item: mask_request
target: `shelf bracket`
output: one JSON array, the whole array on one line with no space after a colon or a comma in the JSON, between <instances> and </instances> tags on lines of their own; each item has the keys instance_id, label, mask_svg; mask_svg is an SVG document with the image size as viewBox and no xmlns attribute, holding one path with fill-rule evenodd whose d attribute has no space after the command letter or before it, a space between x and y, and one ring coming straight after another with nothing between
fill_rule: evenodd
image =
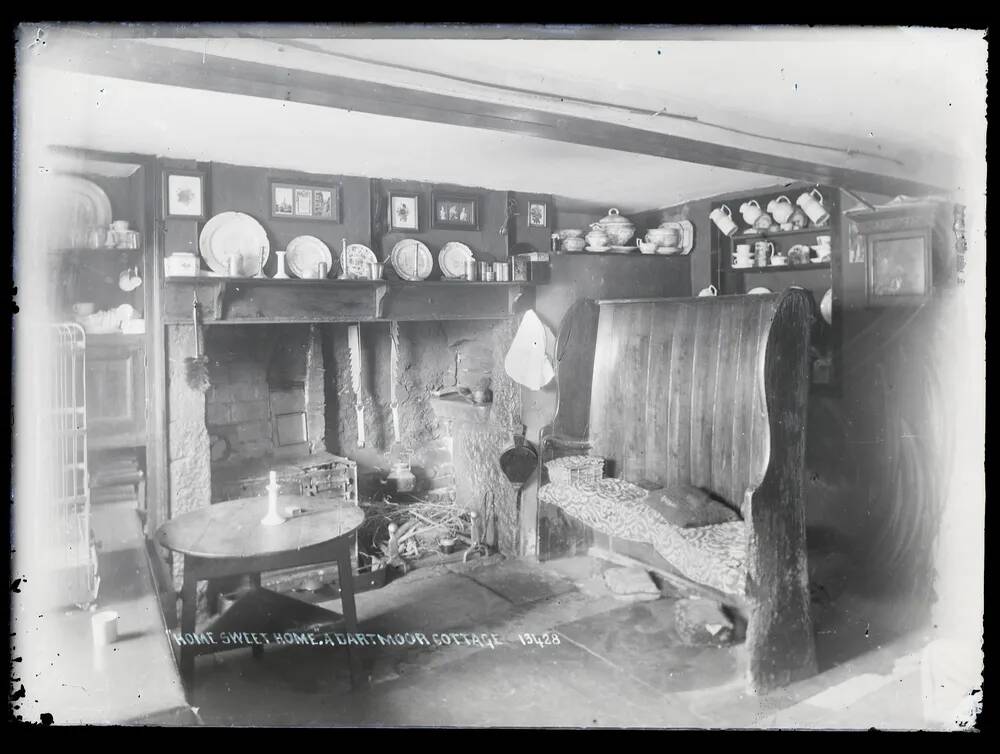
<instances>
[{"instance_id":1,"label":"shelf bracket","mask_svg":"<svg viewBox=\"0 0 1000 754\"><path fill-rule=\"evenodd\" d=\"M375 319L381 319L384 315L384 300L388 292L389 288L387 284L378 285L374 290L375 304Z\"/></svg>"}]
</instances>

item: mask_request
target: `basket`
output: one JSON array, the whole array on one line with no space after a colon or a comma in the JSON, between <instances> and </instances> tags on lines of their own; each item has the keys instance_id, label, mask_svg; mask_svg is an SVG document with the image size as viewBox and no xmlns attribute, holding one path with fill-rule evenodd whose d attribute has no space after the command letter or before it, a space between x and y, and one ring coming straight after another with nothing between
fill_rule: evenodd
<instances>
[{"instance_id":1,"label":"basket","mask_svg":"<svg viewBox=\"0 0 1000 754\"><path fill-rule=\"evenodd\" d=\"M552 483L573 485L598 482L603 477L605 460L603 457L578 455L558 458L548 462L545 465Z\"/></svg>"}]
</instances>

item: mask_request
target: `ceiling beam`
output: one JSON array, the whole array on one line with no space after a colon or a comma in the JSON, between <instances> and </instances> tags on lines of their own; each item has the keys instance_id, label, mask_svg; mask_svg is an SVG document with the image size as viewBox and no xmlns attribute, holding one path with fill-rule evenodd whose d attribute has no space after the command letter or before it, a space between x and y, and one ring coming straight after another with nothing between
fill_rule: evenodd
<instances>
[{"instance_id":1,"label":"ceiling beam","mask_svg":"<svg viewBox=\"0 0 1000 754\"><path fill-rule=\"evenodd\" d=\"M943 189L921 182L715 143L586 118L423 91L415 89L151 45L131 39L110 39L106 35L84 34L67 28L49 32L45 48L36 55L21 55L21 60L75 72L202 90L266 98L394 117L488 130L671 159L691 163L838 186L887 195L937 193Z\"/></svg>"}]
</instances>

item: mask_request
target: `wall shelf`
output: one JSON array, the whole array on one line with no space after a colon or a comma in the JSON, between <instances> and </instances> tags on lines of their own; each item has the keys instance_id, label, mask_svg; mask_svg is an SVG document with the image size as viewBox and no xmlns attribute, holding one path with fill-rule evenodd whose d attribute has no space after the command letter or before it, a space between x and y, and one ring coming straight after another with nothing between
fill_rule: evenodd
<instances>
[{"instance_id":1,"label":"wall shelf","mask_svg":"<svg viewBox=\"0 0 1000 754\"><path fill-rule=\"evenodd\" d=\"M770 265L761 267L731 268L720 270L724 274L744 274L777 273L816 270L827 270L831 269L831 262L827 261L807 264L787 265Z\"/></svg>"},{"instance_id":2,"label":"wall shelf","mask_svg":"<svg viewBox=\"0 0 1000 754\"><path fill-rule=\"evenodd\" d=\"M815 226L798 230L776 231L772 232L768 231L764 231L757 233L737 233L730 237L734 242L750 242L778 238L802 236L832 235L832 231L830 225L824 226Z\"/></svg>"}]
</instances>

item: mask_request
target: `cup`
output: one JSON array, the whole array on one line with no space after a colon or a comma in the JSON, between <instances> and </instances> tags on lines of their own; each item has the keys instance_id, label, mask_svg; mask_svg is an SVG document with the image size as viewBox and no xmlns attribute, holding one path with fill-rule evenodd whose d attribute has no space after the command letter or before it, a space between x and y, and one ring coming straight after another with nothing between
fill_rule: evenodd
<instances>
[{"instance_id":1,"label":"cup","mask_svg":"<svg viewBox=\"0 0 1000 754\"><path fill-rule=\"evenodd\" d=\"M372 280L381 280L384 273L384 263L368 263L368 268L369 278Z\"/></svg>"},{"instance_id":2,"label":"cup","mask_svg":"<svg viewBox=\"0 0 1000 754\"><path fill-rule=\"evenodd\" d=\"M796 202L802 209L813 224L820 226L825 225L829 220L830 216L823 204L823 199L822 194L815 188L802 194L797 198Z\"/></svg>"},{"instance_id":3,"label":"cup","mask_svg":"<svg viewBox=\"0 0 1000 754\"><path fill-rule=\"evenodd\" d=\"M714 285L709 285L708 287L704 288L699 292L698 296L700 297L713 296L717 296L718 292Z\"/></svg>"},{"instance_id":4,"label":"cup","mask_svg":"<svg viewBox=\"0 0 1000 754\"><path fill-rule=\"evenodd\" d=\"M755 262L757 267L761 267L768 266L769 260L775 249L773 242L769 241L759 241L754 244Z\"/></svg>"},{"instance_id":5,"label":"cup","mask_svg":"<svg viewBox=\"0 0 1000 754\"><path fill-rule=\"evenodd\" d=\"M115 642L118 637L118 626L119 614L115 611L103 611L94 614L91 619L93 644L96 646L105 646Z\"/></svg>"},{"instance_id":6,"label":"cup","mask_svg":"<svg viewBox=\"0 0 1000 754\"><path fill-rule=\"evenodd\" d=\"M731 236L737 232L738 227L732 218L732 212L725 204L709 213L710 218L724 235Z\"/></svg>"},{"instance_id":7,"label":"cup","mask_svg":"<svg viewBox=\"0 0 1000 754\"><path fill-rule=\"evenodd\" d=\"M738 244L735 249L732 255L732 266L735 268L747 267L752 266L752 248L750 244Z\"/></svg>"},{"instance_id":8,"label":"cup","mask_svg":"<svg viewBox=\"0 0 1000 754\"><path fill-rule=\"evenodd\" d=\"M788 258L785 256L774 255L771 257L770 264L772 266L786 266L788 263Z\"/></svg>"}]
</instances>

